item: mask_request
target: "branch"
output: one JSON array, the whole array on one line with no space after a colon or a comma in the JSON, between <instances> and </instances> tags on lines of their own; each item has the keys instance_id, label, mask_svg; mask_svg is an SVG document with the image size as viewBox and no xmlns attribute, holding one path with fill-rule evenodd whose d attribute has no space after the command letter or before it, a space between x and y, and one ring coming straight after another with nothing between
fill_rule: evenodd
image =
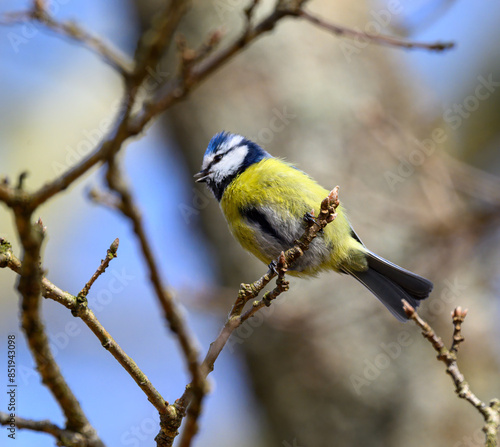
<instances>
[{"instance_id":1,"label":"branch","mask_svg":"<svg viewBox=\"0 0 500 447\"><path fill-rule=\"evenodd\" d=\"M450 351L456 355L457 354L459 345L465 340L461 332L461 326L464 321L468 311L468 309L463 309L459 306L453 311L452 315L452 319L454 327L454 331Z\"/></svg>"},{"instance_id":2,"label":"branch","mask_svg":"<svg viewBox=\"0 0 500 447\"><path fill-rule=\"evenodd\" d=\"M105 329L88 306L87 298L81 295L75 296L60 289L47 279L44 276L41 280L43 296L58 302L70 310L74 316L81 318L84 322L99 339L104 348L108 350L129 374L144 392L149 400L161 414L170 414L172 410L132 358L128 356L113 338ZM20 275L22 268L22 263L13 255L11 245L4 239L0 237L0 268L9 268Z\"/></svg>"},{"instance_id":3,"label":"branch","mask_svg":"<svg viewBox=\"0 0 500 447\"><path fill-rule=\"evenodd\" d=\"M237 299L234 304L226 324L232 331L261 308L270 304L270 300L277 296L284 290L280 290L283 286L277 285L278 290L274 290L259 301L253 304L251 309L247 313L242 315L242 311L246 303L257 296L272 279L277 276L283 275L288 266L292 266L295 261L302 256L318 233L329 223L333 221L336 216L335 212L340 203L338 197L339 186L336 186L330 193L328 197L322 201L318 219L308 215L305 220L307 226L305 232L295 245L280 256L277 262L278 270L272 266L265 275L250 285L242 284ZM213 365L223 347L223 343L220 349L210 349L203 363L203 367L209 372L213 371ZM220 345L216 340L215 345Z\"/></svg>"},{"instance_id":4,"label":"branch","mask_svg":"<svg viewBox=\"0 0 500 447\"><path fill-rule=\"evenodd\" d=\"M141 129L132 130L129 125L130 116L136 93L136 89L132 89L124 95L120 109L123 113L119 116L112 131L110 131L108 138L99 145L92 154L54 180L44 185L39 189L28 196L26 198L30 206L34 209L54 196L64 190L68 188L71 184L97 164L119 151L126 140L131 137L136 135ZM6 194L2 190L2 184L0 184L0 200L2 200L2 194Z\"/></svg>"},{"instance_id":5,"label":"branch","mask_svg":"<svg viewBox=\"0 0 500 447\"><path fill-rule=\"evenodd\" d=\"M452 47L453 43L442 43L430 44L402 41L389 36L371 35L348 28L330 24L310 14L302 9L304 1L288 2L278 1L273 11L255 25L251 25L251 17L258 2L253 2L245 11L247 23L240 37L236 39L226 48L212 54L212 50L221 38L221 32L214 32L202 49L197 52L194 60L198 63L189 65L187 69L182 70L182 76L172 81L153 101L143 105L143 109L131 118L130 110L138 88L148 75L147 67L156 65L162 54L162 50L169 45L175 29L186 10L186 1L176 0L169 4L145 35L153 36L152 40L143 38L139 44L136 54L135 68L131 77L126 83L127 93L123 103L124 113L107 139L87 158L55 180L43 186L31 196L31 204L36 207L67 187L94 166L118 151L126 140L142 132L147 124L160 113L184 98L212 73L266 32L272 31L278 22L285 17L301 17L338 35L345 35L373 40L376 43L409 48L421 48L431 50L444 50ZM45 21L75 39L79 38L85 42L88 34L76 27L79 32L73 32L75 25L53 23L50 18ZM15 14L24 14L39 21L48 14L35 9L22 13L15 13L5 16L4 24L20 19ZM5 194L0 183L0 201ZM102 51L103 58L108 52Z\"/></svg>"},{"instance_id":6,"label":"branch","mask_svg":"<svg viewBox=\"0 0 500 447\"><path fill-rule=\"evenodd\" d=\"M336 209L340 204L338 196L339 189L337 185L321 203L318 218L314 217L313 212L307 214L304 218L306 225L305 231L295 246L280 254L277 260L272 262L266 274L251 284L242 284L237 297L224 326L215 341L211 343L210 347L202 364L202 370L204 379L214 368L214 364L232 333L236 329L245 321L261 309L270 306L272 301L282 293L288 290L288 282L284 278L287 269L302 256L319 232L336 218ZM192 387L188 386L182 397L175 402L182 408L188 407L187 420L180 443L180 447L189 447L193 438L197 431L197 422L201 409L204 393L197 394L193 393ZM271 291L266 293L260 301L255 301L250 309L242 315L243 309L246 303L257 296L272 279L278 275L276 287Z\"/></svg>"},{"instance_id":7,"label":"branch","mask_svg":"<svg viewBox=\"0 0 500 447\"><path fill-rule=\"evenodd\" d=\"M173 82L167 87L166 91L155 100L145 105L143 111L135 117L134 127L143 128L151 119L183 98L207 77L234 56L262 35L272 30L280 20L286 17L297 17L302 18L336 35L341 35L353 38L361 38L379 44L411 49L423 49L433 51L444 51L454 47L454 42L436 43L425 43L405 41L391 36L370 34L350 28L331 24L307 12L303 8L304 1L292 2L288 4L283 1L278 1L273 11L264 18L257 24L252 26L251 19L258 1L254 1L245 10L246 25L241 35L225 48L213 54L206 53L206 57L191 57L199 62L186 67L183 64L182 77Z\"/></svg>"},{"instance_id":8,"label":"branch","mask_svg":"<svg viewBox=\"0 0 500 447\"><path fill-rule=\"evenodd\" d=\"M472 391L468 383L458 367L456 354L459 343L464 341L461 331L461 326L467 314L467 310L457 307L452 314L454 329L454 334L451 348L448 350L441 339L430 326L430 325L421 318L416 311L407 301L403 300L404 308L409 319L413 320L422 331L422 335L429 341L438 354L437 358L445 363L446 367L446 371L451 377L453 381L457 395L461 398L466 400L480 412L486 422L483 427L486 437L486 447L496 447L498 442L497 435L500 424L500 399L494 399L487 405L478 398Z\"/></svg>"},{"instance_id":9,"label":"branch","mask_svg":"<svg viewBox=\"0 0 500 447\"><path fill-rule=\"evenodd\" d=\"M48 420L42 420L38 421L29 419L22 418L16 415L15 417L11 419L9 414L0 412L0 425L7 426L13 424L20 429L26 429L38 432L46 433L52 435L58 441L58 445L62 445L74 447L87 447L88 445L86 438L82 434L69 430L60 427Z\"/></svg>"},{"instance_id":10,"label":"branch","mask_svg":"<svg viewBox=\"0 0 500 447\"><path fill-rule=\"evenodd\" d=\"M119 244L119 240L117 237L113 242L110 247L107 251L107 254L104 260L101 260L101 264L81 291L77 296L86 297L88 294L92 285L103 272L105 271L111 260L117 257L117 251Z\"/></svg>"},{"instance_id":11,"label":"branch","mask_svg":"<svg viewBox=\"0 0 500 447\"><path fill-rule=\"evenodd\" d=\"M144 108L135 118L132 126L137 129L142 129L153 118L174 104L186 97L188 93L196 87L212 73L247 46L263 34L273 30L278 21L285 17L290 15L290 11L281 7L279 1L274 10L256 25L252 27L249 20L240 37L234 40L228 47L201 59L198 63L193 65L187 70L183 71L182 77L175 80L166 87L166 91L160 94L155 100L145 104Z\"/></svg>"},{"instance_id":12,"label":"branch","mask_svg":"<svg viewBox=\"0 0 500 447\"><path fill-rule=\"evenodd\" d=\"M174 33L177 28L180 21L186 12L189 1L183 0L172 0L167 2L167 6L157 16L153 18L153 22L149 30L144 33L138 43L135 58L136 64L134 72L134 77L143 81L148 75L147 69L157 64L170 44Z\"/></svg>"},{"instance_id":13,"label":"branch","mask_svg":"<svg viewBox=\"0 0 500 447\"><path fill-rule=\"evenodd\" d=\"M117 49L112 47L109 43L105 43L101 37L97 37L88 32L78 24L70 21L64 22L57 21L44 7L42 2L37 2L31 10L7 13L0 17L0 25L10 26L21 24L31 20L39 23L49 30L54 32L62 37L68 38L88 49L96 54L125 78L129 77L132 73L133 61Z\"/></svg>"},{"instance_id":14,"label":"branch","mask_svg":"<svg viewBox=\"0 0 500 447\"><path fill-rule=\"evenodd\" d=\"M344 36L352 38L359 38L370 41L377 44L397 47L409 49L421 49L438 52L448 50L454 47L454 42L443 42L427 43L408 41L397 38L396 37L359 31L358 30L330 23L301 9L297 12L297 16L302 18L317 26L338 36Z\"/></svg>"},{"instance_id":15,"label":"branch","mask_svg":"<svg viewBox=\"0 0 500 447\"><path fill-rule=\"evenodd\" d=\"M147 122L139 127L130 123L132 110L139 88L145 79L149 76L148 67L156 65L162 55L162 51L169 45L172 33L185 11L185 0L174 0L171 7L166 8L158 24L154 24L151 29L145 33L151 37L158 33L162 36L144 40L136 54L136 65L133 74L129 77L124 75L126 90L120 108L121 113L117 118L116 123L106 139L86 158L54 180L44 185L32 194L26 195L25 200L33 210L37 207L68 187L75 181L96 165L108 159L118 152L126 140L142 132ZM0 182L0 199L9 205L10 195L8 191L8 185ZM37 11L37 15L43 15Z\"/></svg>"}]
</instances>

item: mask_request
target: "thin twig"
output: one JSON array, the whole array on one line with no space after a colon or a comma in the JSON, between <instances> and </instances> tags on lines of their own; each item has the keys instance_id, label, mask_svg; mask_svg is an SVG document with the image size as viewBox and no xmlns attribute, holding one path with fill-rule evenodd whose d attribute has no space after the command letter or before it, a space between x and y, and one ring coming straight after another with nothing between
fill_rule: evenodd
<instances>
[{"instance_id":1,"label":"thin twig","mask_svg":"<svg viewBox=\"0 0 500 447\"><path fill-rule=\"evenodd\" d=\"M142 81L148 76L148 68L156 66L158 62L170 44L174 33L177 28L180 21L186 12L189 2L186 0L172 0L167 3L164 9L154 17L150 29L144 33L138 43L135 58L135 68L133 76Z\"/></svg>"},{"instance_id":2,"label":"thin twig","mask_svg":"<svg viewBox=\"0 0 500 447\"><path fill-rule=\"evenodd\" d=\"M456 355L458 350L459 345L465 340L461 332L461 326L464 321L468 311L467 309L463 309L459 306L453 311L452 316L453 323L454 327L454 331L452 339L452 343L450 351Z\"/></svg>"},{"instance_id":3,"label":"thin twig","mask_svg":"<svg viewBox=\"0 0 500 447\"><path fill-rule=\"evenodd\" d=\"M452 344L452 348L448 350L441 339L435 332L429 324L420 317L416 311L407 301L403 300L404 309L409 319L413 320L422 331L422 335L429 341L438 354L437 358L445 363L447 372L453 381L457 395L471 404L480 412L486 422L483 427L486 437L486 447L496 447L498 440L498 430L500 426L500 399L492 399L488 406L478 398L472 391L468 383L458 367L456 355L458 344L464 341L461 331L461 326L467 314L467 310L463 310L458 306L452 314L454 329L454 338Z\"/></svg>"},{"instance_id":4,"label":"thin twig","mask_svg":"<svg viewBox=\"0 0 500 447\"><path fill-rule=\"evenodd\" d=\"M113 194L107 191L101 191L95 188L91 188L88 193L88 198L93 202L97 204L102 205L110 209L115 210L120 210L120 200Z\"/></svg>"},{"instance_id":5,"label":"thin twig","mask_svg":"<svg viewBox=\"0 0 500 447\"><path fill-rule=\"evenodd\" d=\"M307 226L305 232L297 242L295 246L291 248L284 253L284 259L287 267L293 265L304 253L317 235L326 225L334 220L336 216L335 212L340 203L338 197L339 188L337 185L330 193L328 197L324 199L321 205L319 216L316 218L307 217L306 222ZM239 291L252 291L245 295L240 293L231 312L227 322L228 328L231 328L231 332L241 324L244 315L246 320L255 313L254 308L259 309L267 305L269 301L263 298L258 304L254 304L249 310L250 314L241 315L244 305L249 301L257 296L260 292L274 277L278 276L278 272L271 268L265 275L250 285L242 285ZM219 349L210 349L203 363L203 368L209 372L213 370L214 363L220 353ZM276 263L279 264L282 260L280 256ZM216 342L214 348L221 344ZM277 296L276 291L272 294ZM222 337L227 339L224 334Z\"/></svg>"},{"instance_id":6,"label":"thin twig","mask_svg":"<svg viewBox=\"0 0 500 447\"><path fill-rule=\"evenodd\" d=\"M52 17L46 9L37 9L35 8L31 10L7 13L0 17L0 25L6 25L10 26L15 25L24 24L28 21L36 21L48 29L62 36L72 40L93 52L99 56L109 65L113 68L125 78L129 77L132 73L133 61L127 56L106 42L100 37L96 37L75 22L61 22Z\"/></svg>"},{"instance_id":7,"label":"thin twig","mask_svg":"<svg viewBox=\"0 0 500 447\"><path fill-rule=\"evenodd\" d=\"M161 45L165 48L169 45L169 40L172 36L173 30L185 11L185 0L176 0L170 3L180 9L178 11L167 7L164 14L166 18L159 21L160 25L154 24L151 31L144 33L150 35L156 31L161 33L161 38L156 38L151 41L146 40L139 46L136 54L135 69L130 78L126 78L126 91L120 107L121 111L112 130L108 133L108 138L104 139L89 156L54 180L44 185L26 198L27 203L34 209L68 187L93 167L111 157L119 151L126 140L142 132L147 122L140 126L131 121L131 113L139 88L149 73L148 68L156 66L162 54ZM0 184L0 200L7 202L10 198L5 185Z\"/></svg>"},{"instance_id":8,"label":"thin twig","mask_svg":"<svg viewBox=\"0 0 500 447\"><path fill-rule=\"evenodd\" d=\"M155 117L160 113L179 101L183 99L196 87L211 74L252 42L265 33L270 31L274 28L278 21L291 14L288 10L280 8L275 8L270 14L249 30L245 29L239 38L236 39L225 48L218 51L212 54L191 67L189 72L185 73L183 78L172 81L166 88L164 92L159 94L156 99L146 104L143 109L134 119L132 126L136 129L141 129Z\"/></svg>"},{"instance_id":9,"label":"thin twig","mask_svg":"<svg viewBox=\"0 0 500 447\"><path fill-rule=\"evenodd\" d=\"M92 276L80 292L78 296L86 297L89 293L90 289L93 284L101 274L103 274L113 258L117 257L117 251L119 244L119 240L117 237L113 242L110 247L107 251L106 257L102 260L100 265Z\"/></svg>"},{"instance_id":10,"label":"thin twig","mask_svg":"<svg viewBox=\"0 0 500 447\"><path fill-rule=\"evenodd\" d=\"M225 48L201 60L196 64L192 64L189 70L184 70L182 79L172 82L158 98L145 105L143 111L135 117L134 127L143 128L151 119L183 98L213 72L259 37L272 30L280 20L286 17L300 17L334 34L347 36L353 38L360 38L379 44L411 49L423 49L431 51L444 51L450 49L454 46L453 42L422 43L402 40L391 36L370 34L350 28L332 24L305 11L302 7L302 2L289 6L284 5L283 2L278 2L275 8L257 24L252 27L250 18L252 17L254 9L258 2L253 1L245 11L246 25L240 37L235 40Z\"/></svg>"},{"instance_id":11,"label":"thin twig","mask_svg":"<svg viewBox=\"0 0 500 447\"><path fill-rule=\"evenodd\" d=\"M360 31L355 29L330 23L300 8L296 15L312 23L317 26L330 32L338 36L343 36L360 39L382 45L386 45L408 49L422 49L430 51L444 51L453 48L455 44L452 42L446 42L424 43L404 40L391 36Z\"/></svg>"},{"instance_id":12,"label":"thin twig","mask_svg":"<svg viewBox=\"0 0 500 447\"><path fill-rule=\"evenodd\" d=\"M254 315L259 310L264 307L269 307L272 301L278 297L282 293L288 291L289 287L289 282L283 278L287 270L288 265L286 260L286 256L283 251L278 259L276 269L278 277L276 283L276 287L271 291L266 292L261 300L253 303L251 308L241 315L240 320L240 324L241 324Z\"/></svg>"}]
</instances>

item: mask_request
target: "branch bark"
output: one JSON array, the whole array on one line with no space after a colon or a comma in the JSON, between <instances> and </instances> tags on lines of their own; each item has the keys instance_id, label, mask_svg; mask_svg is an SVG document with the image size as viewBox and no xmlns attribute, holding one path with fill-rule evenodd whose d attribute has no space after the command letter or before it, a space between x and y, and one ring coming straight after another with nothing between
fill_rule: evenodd
<instances>
[{"instance_id":1,"label":"branch bark","mask_svg":"<svg viewBox=\"0 0 500 447\"><path fill-rule=\"evenodd\" d=\"M483 416L485 422L483 429L486 438L485 443L485 447L497 447L498 443L498 432L500 425L500 399L492 399L488 405L483 402L473 393L469 384L460 370L457 361L457 351L458 345L464 341L461 331L461 326L467 314L467 310L457 307L452 314L452 318L454 327L453 341L450 349L446 348L445 344L428 323L420 317L414 308L407 302L403 299L404 307L409 319L413 320L422 331L422 335L427 339L438 354L437 358L445 363L446 367L446 371L450 376L455 386L455 390L458 396L467 401Z\"/></svg>"}]
</instances>

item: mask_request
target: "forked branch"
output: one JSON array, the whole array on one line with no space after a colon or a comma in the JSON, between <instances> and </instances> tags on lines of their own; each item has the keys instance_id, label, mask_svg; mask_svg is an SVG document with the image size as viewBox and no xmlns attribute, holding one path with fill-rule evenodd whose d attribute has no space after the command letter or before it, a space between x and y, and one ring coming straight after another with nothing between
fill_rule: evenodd
<instances>
[{"instance_id":1,"label":"forked branch","mask_svg":"<svg viewBox=\"0 0 500 447\"><path fill-rule=\"evenodd\" d=\"M463 309L459 306L453 311L452 316L454 331L452 344L450 349L447 348L442 340L435 332L429 324L419 316L415 309L407 302L403 299L404 308L409 319L413 320L422 331L422 335L427 339L438 354L437 358L445 363L447 372L453 381L457 395L461 398L469 402L483 417L485 422L483 429L486 437L485 444L486 447L496 447L498 444L498 430L500 426L500 399L492 399L488 405L481 401L472 391L469 384L460 370L457 363L457 346L465 340L461 332L461 326L467 314L467 309Z\"/></svg>"}]
</instances>

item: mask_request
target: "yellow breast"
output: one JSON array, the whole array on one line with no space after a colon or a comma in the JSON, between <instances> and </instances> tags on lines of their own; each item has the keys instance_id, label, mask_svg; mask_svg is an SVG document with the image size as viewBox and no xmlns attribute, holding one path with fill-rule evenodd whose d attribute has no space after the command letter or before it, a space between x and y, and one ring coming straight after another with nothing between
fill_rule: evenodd
<instances>
[{"instance_id":1,"label":"yellow breast","mask_svg":"<svg viewBox=\"0 0 500 447\"><path fill-rule=\"evenodd\" d=\"M220 204L232 233L242 246L267 265L279 254L259 236L259 230L254 226L250 225L242 214L242 210L252 207L266 210L272 217L272 221L279 231L297 233L292 235L291 240L300 237L305 227L303 223L304 213L313 211L318 216L321 201L327 196L329 192L300 170L276 158L267 158L249 167L230 184L224 192ZM360 261L359 255L365 248L351 236L351 228L341 205L337 210L338 216L334 222L328 225L317 239L313 248L306 258L301 272L290 272L290 273L310 275L323 270L341 270L342 265L363 262L364 258ZM314 248L319 259L312 258ZM358 269L364 269L365 265L360 265Z\"/></svg>"}]
</instances>

